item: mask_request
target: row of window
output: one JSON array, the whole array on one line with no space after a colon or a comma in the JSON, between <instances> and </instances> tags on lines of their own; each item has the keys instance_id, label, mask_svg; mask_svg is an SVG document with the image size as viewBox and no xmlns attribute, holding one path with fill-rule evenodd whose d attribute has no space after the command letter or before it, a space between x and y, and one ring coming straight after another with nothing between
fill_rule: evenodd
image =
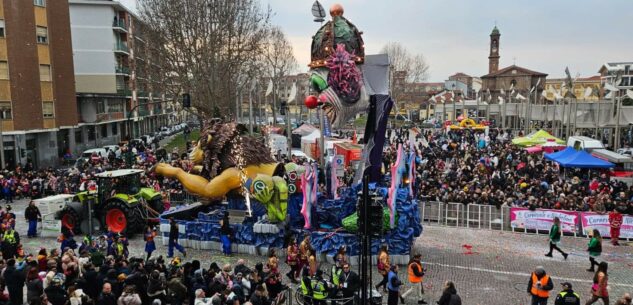
<instances>
[{"instance_id":1,"label":"row of window","mask_svg":"<svg viewBox=\"0 0 633 305\"><path fill-rule=\"evenodd\" d=\"M87 127L88 141L94 141L96 137L96 127L92 125ZM76 143L80 145L83 141L83 133L81 129L77 129L74 134ZM102 124L100 128L100 137L102 138L108 136L108 124ZM117 123L111 123L111 129L112 135L118 135L118 127Z\"/></svg>"},{"instance_id":2,"label":"row of window","mask_svg":"<svg viewBox=\"0 0 633 305\"><path fill-rule=\"evenodd\" d=\"M12 119L12 109L11 102L5 101L0 101L0 119L7 120ZM46 118L54 118L54 103L51 101L44 101L42 105L42 109L43 117Z\"/></svg>"},{"instance_id":3,"label":"row of window","mask_svg":"<svg viewBox=\"0 0 633 305\"><path fill-rule=\"evenodd\" d=\"M37 26L36 27L36 39L37 43L43 44L47 44L48 42L48 31L47 27ZM4 38L6 36L5 25L5 20L0 19L0 38Z\"/></svg>"},{"instance_id":4,"label":"row of window","mask_svg":"<svg viewBox=\"0 0 633 305\"><path fill-rule=\"evenodd\" d=\"M49 65L39 65L40 81L52 81L51 70L51 66ZM0 78L1 80L5 80L9 79L9 71L8 62L6 61L0 61Z\"/></svg>"}]
</instances>

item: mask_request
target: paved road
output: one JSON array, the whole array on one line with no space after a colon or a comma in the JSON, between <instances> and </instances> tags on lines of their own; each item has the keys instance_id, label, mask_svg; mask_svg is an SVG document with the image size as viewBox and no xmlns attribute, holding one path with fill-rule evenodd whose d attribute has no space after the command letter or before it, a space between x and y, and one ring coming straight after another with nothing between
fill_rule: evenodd
<instances>
[{"instance_id":1,"label":"paved road","mask_svg":"<svg viewBox=\"0 0 633 305\"><path fill-rule=\"evenodd\" d=\"M542 256L548 251L546 236L526 235L517 233L431 226L426 226L423 235L417 239L413 251L422 253L424 265L428 269L425 281L425 287L429 300L434 302L439 299L444 281L449 280L454 281L465 305L518 305L529 304L529 298L526 292L526 286L530 272L538 265L542 265L553 278L556 292L560 289L560 283L564 281L571 282L584 301L589 297L589 290L593 274L584 270L588 267L588 258L585 251L587 239L566 237L562 241L562 248L572 253L566 262L557 253L553 259ZM633 292L633 253L631 246L614 247L605 242L603 259L609 262L610 288L612 299L626 292ZM233 263L240 258L245 258L250 266L265 259L260 256L241 255L232 257L223 257L219 252L190 250L187 259L199 259L205 267L214 261L220 264ZM26 238L26 222L17 221L17 228L22 237L27 252L35 252L41 247L53 248L59 246L54 237ZM132 256L143 256L144 243L138 235L130 243L130 251ZM23 211L28 201L22 200L12 205L19 221L23 219ZM159 244L156 254L166 255L166 248ZM408 298L406 304L416 304L415 300ZM330 266L324 263L321 268L328 271ZM375 272L373 283L377 283L379 279ZM406 280L406 271L399 277ZM287 266L283 265L282 270L285 274ZM550 304L554 303L551 297Z\"/></svg>"}]
</instances>

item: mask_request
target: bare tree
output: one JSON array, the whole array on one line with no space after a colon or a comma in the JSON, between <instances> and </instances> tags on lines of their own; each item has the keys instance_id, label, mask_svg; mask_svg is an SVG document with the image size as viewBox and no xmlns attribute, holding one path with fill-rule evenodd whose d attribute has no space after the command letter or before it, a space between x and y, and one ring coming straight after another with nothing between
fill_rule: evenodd
<instances>
[{"instance_id":1,"label":"bare tree","mask_svg":"<svg viewBox=\"0 0 633 305\"><path fill-rule=\"evenodd\" d=\"M381 53L389 55L391 73L390 74L391 96L398 102L407 102L402 100L404 96L406 85L410 83L425 81L428 78L429 66L422 54L413 54L398 42L389 42L382 48ZM403 103L399 104L403 107Z\"/></svg>"},{"instance_id":2,"label":"bare tree","mask_svg":"<svg viewBox=\"0 0 633 305\"><path fill-rule=\"evenodd\" d=\"M256 61L257 56L263 52L266 35L269 29L270 8L263 10L257 0L182 0L176 1L154 0L139 0L141 19L148 28L149 40L153 41L162 55L165 74L165 89L176 95L185 92L191 93L192 103L201 113L211 114L215 106L228 114L235 102L238 91L238 79L239 75L251 70L248 66Z\"/></svg>"},{"instance_id":3,"label":"bare tree","mask_svg":"<svg viewBox=\"0 0 633 305\"><path fill-rule=\"evenodd\" d=\"M264 71L268 78L272 80L273 84L273 97L272 108L273 122L276 123L276 103L279 102L277 93L278 93L279 86L284 77L296 69L297 65L297 61L294 56L292 47L290 43L286 38L280 27L273 27L267 35L267 41L263 55Z\"/></svg>"}]
</instances>

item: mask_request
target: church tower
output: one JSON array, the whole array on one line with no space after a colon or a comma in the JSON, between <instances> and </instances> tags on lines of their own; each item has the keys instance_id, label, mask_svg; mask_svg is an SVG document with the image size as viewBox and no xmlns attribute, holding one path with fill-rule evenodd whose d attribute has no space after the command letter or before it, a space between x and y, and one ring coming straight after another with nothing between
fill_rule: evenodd
<instances>
[{"instance_id":1,"label":"church tower","mask_svg":"<svg viewBox=\"0 0 633 305\"><path fill-rule=\"evenodd\" d=\"M493 73L499 71L499 45L500 33L498 29L495 24L495 26L490 35L490 44L489 67L489 73Z\"/></svg>"}]
</instances>

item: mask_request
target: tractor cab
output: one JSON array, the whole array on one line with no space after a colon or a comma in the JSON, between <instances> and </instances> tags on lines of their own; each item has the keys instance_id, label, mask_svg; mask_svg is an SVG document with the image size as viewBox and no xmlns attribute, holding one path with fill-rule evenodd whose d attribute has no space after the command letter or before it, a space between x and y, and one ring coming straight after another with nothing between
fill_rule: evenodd
<instances>
[{"instance_id":1,"label":"tractor cab","mask_svg":"<svg viewBox=\"0 0 633 305\"><path fill-rule=\"evenodd\" d=\"M113 197L118 197L127 201L131 200L140 193L141 189L140 174L144 172L143 170L135 169L125 169L121 170L118 170L101 173L96 175L98 188L97 189L97 202L104 202Z\"/></svg>"}]
</instances>

